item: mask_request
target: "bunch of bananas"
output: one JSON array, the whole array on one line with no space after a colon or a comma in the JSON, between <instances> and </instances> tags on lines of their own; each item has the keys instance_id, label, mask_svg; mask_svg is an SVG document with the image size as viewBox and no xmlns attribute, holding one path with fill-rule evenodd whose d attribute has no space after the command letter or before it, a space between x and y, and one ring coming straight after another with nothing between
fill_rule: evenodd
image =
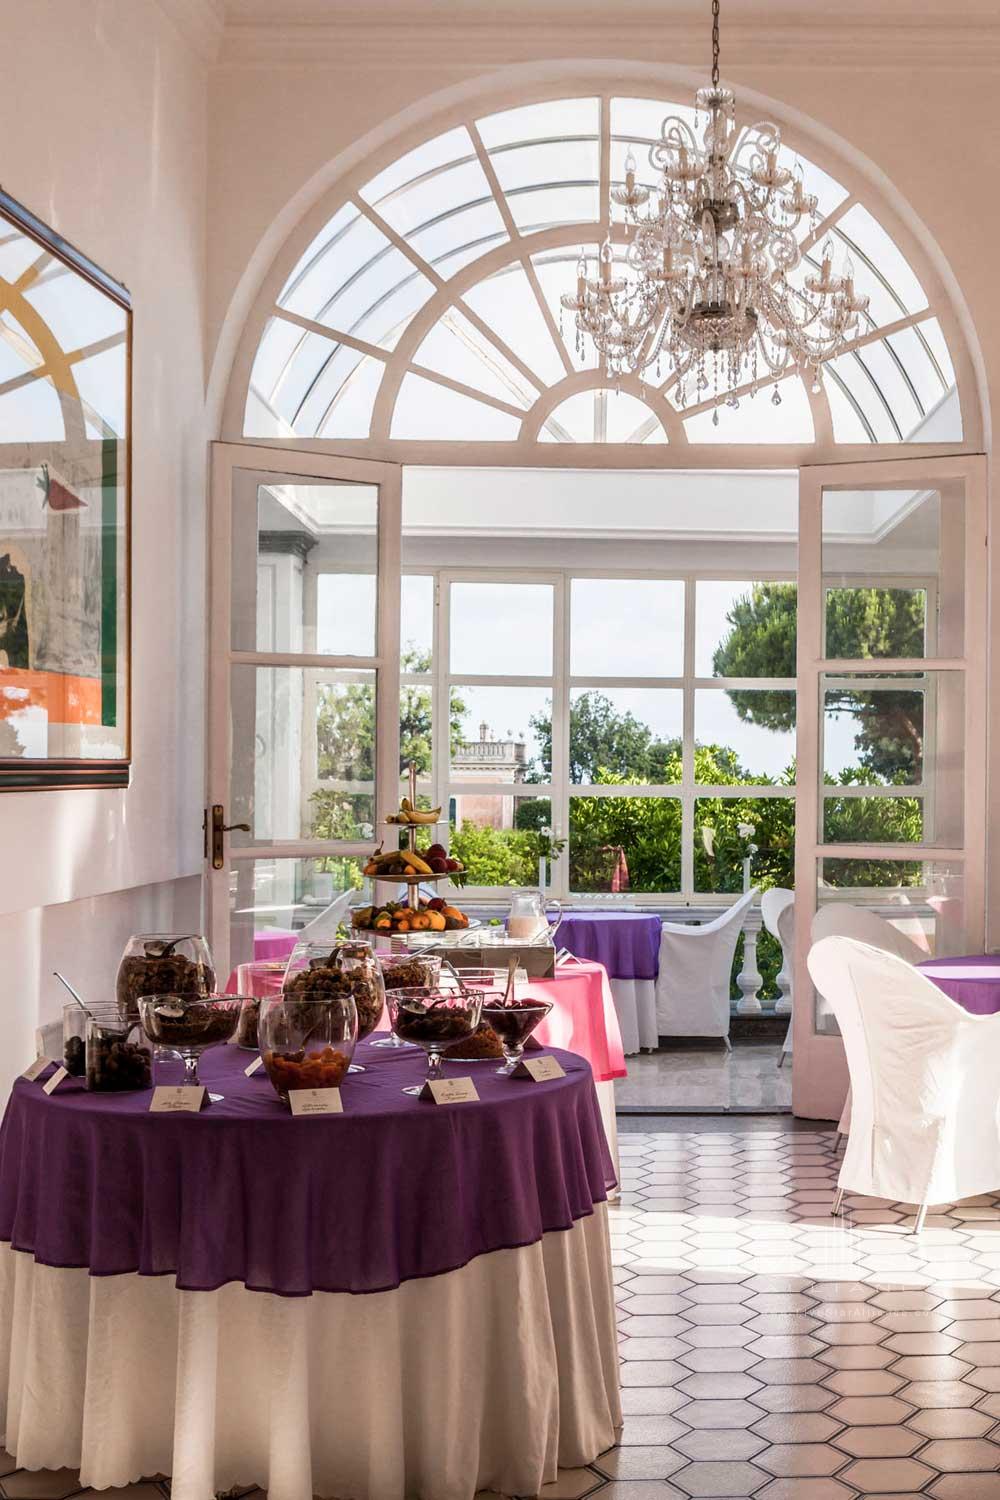
<instances>
[{"instance_id":1,"label":"bunch of bananas","mask_svg":"<svg viewBox=\"0 0 1000 1500\"><path fill-rule=\"evenodd\" d=\"M426 811L418 809L413 806L409 799L404 797L401 802L398 813L389 816L386 821L391 824L428 826L438 823L441 818L442 807Z\"/></svg>"},{"instance_id":2,"label":"bunch of bananas","mask_svg":"<svg viewBox=\"0 0 1000 1500\"><path fill-rule=\"evenodd\" d=\"M370 858L363 871L364 875L378 879L397 878L403 876L428 876L433 873L430 866L420 855L405 849L395 849L386 851L377 850Z\"/></svg>"}]
</instances>

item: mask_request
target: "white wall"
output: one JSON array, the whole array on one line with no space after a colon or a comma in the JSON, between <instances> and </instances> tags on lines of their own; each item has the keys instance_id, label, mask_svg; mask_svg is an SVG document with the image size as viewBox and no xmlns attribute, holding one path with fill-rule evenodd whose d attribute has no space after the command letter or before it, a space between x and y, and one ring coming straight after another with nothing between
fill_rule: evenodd
<instances>
[{"instance_id":1,"label":"white wall","mask_svg":"<svg viewBox=\"0 0 1000 1500\"><path fill-rule=\"evenodd\" d=\"M0 101L1 180L6 189L130 288L134 300L133 425L133 775L130 790L8 794L0 799L0 1092L24 1063L37 1019L53 1015L61 1003L48 971L61 966L87 995L107 994L128 931L198 922L203 767L205 475L203 298L205 226L206 64L153 0L0 0L0 26L5 62Z\"/></svg>"}]
</instances>

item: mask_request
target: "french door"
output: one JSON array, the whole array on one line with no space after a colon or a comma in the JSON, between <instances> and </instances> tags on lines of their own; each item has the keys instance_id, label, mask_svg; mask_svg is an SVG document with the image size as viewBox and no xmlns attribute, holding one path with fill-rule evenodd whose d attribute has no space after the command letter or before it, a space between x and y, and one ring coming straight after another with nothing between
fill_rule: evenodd
<instances>
[{"instance_id":1,"label":"french door","mask_svg":"<svg viewBox=\"0 0 1000 1500\"><path fill-rule=\"evenodd\" d=\"M378 838L377 827L398 800L400 470L397 465L222 443L213 445L208 796L206 827L208 930L220 976L318 912L350 879Z\"/></svg>"},{"instance_id":2,"label":"french door","mask_svg":"<svg viewBox=\"0 0 1000 1500\"><path fill-rule=\"evenodd\" d=\"M951 955L984 950L985 940L986 714L986 471L980 456L805 467L800 472L797 706L796 950L793 1033L793 1112L812 1118L837 1117L847 1090L847 1069L842 1043L830 1007L812 990L806 964L812 919L819 903L846 901L870 907L932 952Z\"/></svg>"}]
</instances>

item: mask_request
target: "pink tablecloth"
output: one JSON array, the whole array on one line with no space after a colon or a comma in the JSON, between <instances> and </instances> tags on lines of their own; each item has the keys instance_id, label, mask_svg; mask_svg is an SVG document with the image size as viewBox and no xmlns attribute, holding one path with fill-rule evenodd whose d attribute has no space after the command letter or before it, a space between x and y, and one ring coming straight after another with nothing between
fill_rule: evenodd
<instances>
[{"instance_id":1,"label":"pink tablecloth","mask_svg":"<svg viewBox=\"0 0 1000 1500\"><path fill-rule=\"evenodd\" d=\"M254 959L259 961L264 960L275 960L288 957L295 947L299 934L293 931L277 928L268 928L255 931L254 938Z\"/></svg>"},{"instance_id":2,"label":"pink tablecloth","mask_svg":"<svg viewBox=\"0 0 1000 1500\"><path fill-rule=\"evenodd\" d=\"M600 1083L627 1076L620 1028L606 971L597 962L579 961L560 966L553 980L533 980L517 991L551 1001L553 1009L534 1035L543 1045L560 1047L582 1056L590 1063L595 1082ZM276 970L263 962L241 966L247 977L244 992L265 995L280 992L283 970ZM232 970L226 992L238 992L237 970Z\"/></svg>"},{"instance_id":3,"label":"pink tablecloth","mask_svg":"<svg viewBox=\"0 0 1000 1500\"><path fill-rule=\"evenodd\" d=\"M535 1036L543 1045L560 1047L586 1058L591 1066L595 1082L603 1082L627 1076L621 1034L607 973L598 962L582 961L560 965L553 980L531 980L526 986L519 986L518 995L523 993L552 1001L553 1008L546 1020L536 1029Z\"/></svg>"}]
</instances>

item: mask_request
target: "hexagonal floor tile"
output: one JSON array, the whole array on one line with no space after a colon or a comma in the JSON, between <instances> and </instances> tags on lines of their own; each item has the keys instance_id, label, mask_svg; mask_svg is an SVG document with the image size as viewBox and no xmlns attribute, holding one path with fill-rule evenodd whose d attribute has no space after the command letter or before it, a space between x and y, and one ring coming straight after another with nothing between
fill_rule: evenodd
<instances>
[{"instance_id":1,"label":"hexagonal floor tile","mask_svg":"<svg viewBox=\"0 0 1000 1500\"><path fill-rule=\"evenodd\" d=\"M693 1400L686 1406L678 1410L678 1418L690 1428L702 1429L750 1427L759 1417L758 1409L745 1400Z\"/></svg>"},{"instance_id":2,"label":"hexagonal floor tile","mask_svg":"<svg viewBox=\"0 0 1000 1500\"><path fill-rule=\"evenodd\" d=\"M897 1376L886 1370L842 1370L830 1375L824 1383L832 1390L843 1396L877 1396L893 1394L905 1383L902 1377Z\"/></svg>"},{"instance_id":3,"label":"hexagonal floor tile","mask_svg":"<svg viewBox=\"0 0 1000 1500\"><path fill-rule=\"evenodd\" d=\"M988 1412L969 1408L940 1408L921 1411L909 1419L907 1425L926 1438L960 1439L981 1437L995 1424L996 1418Z\"/></svg>"},{"instance_id":4,"label":"hexagonal floor tile","mask_svg":"<svg viewBox=\"0 0 1000 1500\"><path fill-rule=\"evenodd\" d=\"M914 1458L877 1458L854 1461L840 1476L846 1484L868 1493L889 1493L921 1490L934 1477L934 1471Z\"/></svg>"},{"instance_id":5,"label":"hexagonal floor tile","mask_svg":"<svg viewBox=\"0 0 1000 1500\"><path fill-rule=\"evenodd\" d=\"M756 1494L755 1500L855 1500L856 1491L831 1478L807 1478L795 1477L775 1479Z\"/></svg>"},{"instance_id":6,"label":"hexagonal floor tile","mask_svg":"<svg viewBox=\"0 0 1000 1500\"><path fill-rule=\"evenodd\" d=\"M869 1426L854 1426L845 1429L832 1441L845 1452L855 1457L903 1457L911 1454L926 1441L920 1433L899 1425L885 1426L873 1425Z\"/></svg>"},{"instance_id":7,"label":"hexagonal floor tile","mask_svg":"<svg viewBox=\"0 0 1000 1500\"><path fill-rule=\"evenodd\" d=\"M687 1461L685 1456L664 1445L617 1447L602 1455L595 1462L595 1467L610 1478L631 1479L666 1479Z\"/></svg>"},{"instance_id":8,"label":"hexagonal floor tile","mask_svg":"<svg viewBox=\"0 0 1000 1500\"><path fill-rule=\"evenodd\" d=\"M801 1412L797 1413L772 1413L756 1424L753 1430L770 1443L812 1443L825 1442L839 1431L839 1424L829 1416L818 1412Z\"/></svg>"},{"instance_id":9,"label":"hexagonal floor tile","mask_svg":"<svg viewBox=\"0 0 1000 1500\"><path fill-rule=\"evenodd\" d=\"M828 1414L834 1419L846 1425L891 1425L905 1422L913 1413L913 1408L895 1396L877 1397L853 1397L843 1398L829 1408Z\"/></svg>"},{"instance_id":10,"label":"hexagonal floor tile","mask_svg":"<svg viewBox=\"0 0 1000 1500\"><path fill-rule=\"evenodd\" d=\"M921 1459L939 1470L950 1472L994 1472L1000 1470L1000 1446L983 1438L933 1440L921 1453Z\"/></svg>"},{"instance_id":11,"label":"hexagonal floor tile","mask_svg":"<svg viewBox=\"0 0 1000 1500\"><path fill-rule=\"evenodd\" d=\"M836 1472L844 1463L844 1454L827 1443L790 1443L772 1445L758 1456L757 1462L777 1477L789 1477L793 1476L812 1477L828 1476Z\"/></svg>"},{"instance_id":12,"label":"hexagonal floor tile","mask_svg":"<svg viewBox=\"0 0 1000 1500\"><path fill-rule=\"evenodd\" d=\"M931 1488L928 1493L936 1500L1000 1500L1000 1475L977 1474L954 1474L943 1476Z\"/></svg>"},{"instance_id":13,"label":"hexagonal floor tile","mask_svg":"<svg viewBox=\"0 0 1000 1500\"><path fill-rule=\"evenodd\" d=\"M753 1403L769 1413L796 1413L820 1411L830 1407L835 1399L834 1394L818 1384L766 1387L754 1394Z\"/></svg>"},{"instance_id":14,"label":"hexagonal floor tile","mask_svg":"<svg viewBox=\"0 0 1000 1500\"><path fill-rule=\"evenodd\" d=\"M685 1493L693 1497L726 1497L751 1495L767 1478L766 1473L749 1462L706 1461L692 1463L675 1474L672 1482Z\"/></svg>"},{"instance_id":15,"label":"hexagonal floor tile","mask_svg":"<svg viewBox=\"0 0 1000 1500\"><path fill-rule=\"evenodd\" d=\"M738 1460L751 1458L767 1446L766 1440L750 1430L730 1429L712 1429L708 1430L693 1430L673 1443L675 1449L693 1460Z\"/></svg>"}]
</instances>

